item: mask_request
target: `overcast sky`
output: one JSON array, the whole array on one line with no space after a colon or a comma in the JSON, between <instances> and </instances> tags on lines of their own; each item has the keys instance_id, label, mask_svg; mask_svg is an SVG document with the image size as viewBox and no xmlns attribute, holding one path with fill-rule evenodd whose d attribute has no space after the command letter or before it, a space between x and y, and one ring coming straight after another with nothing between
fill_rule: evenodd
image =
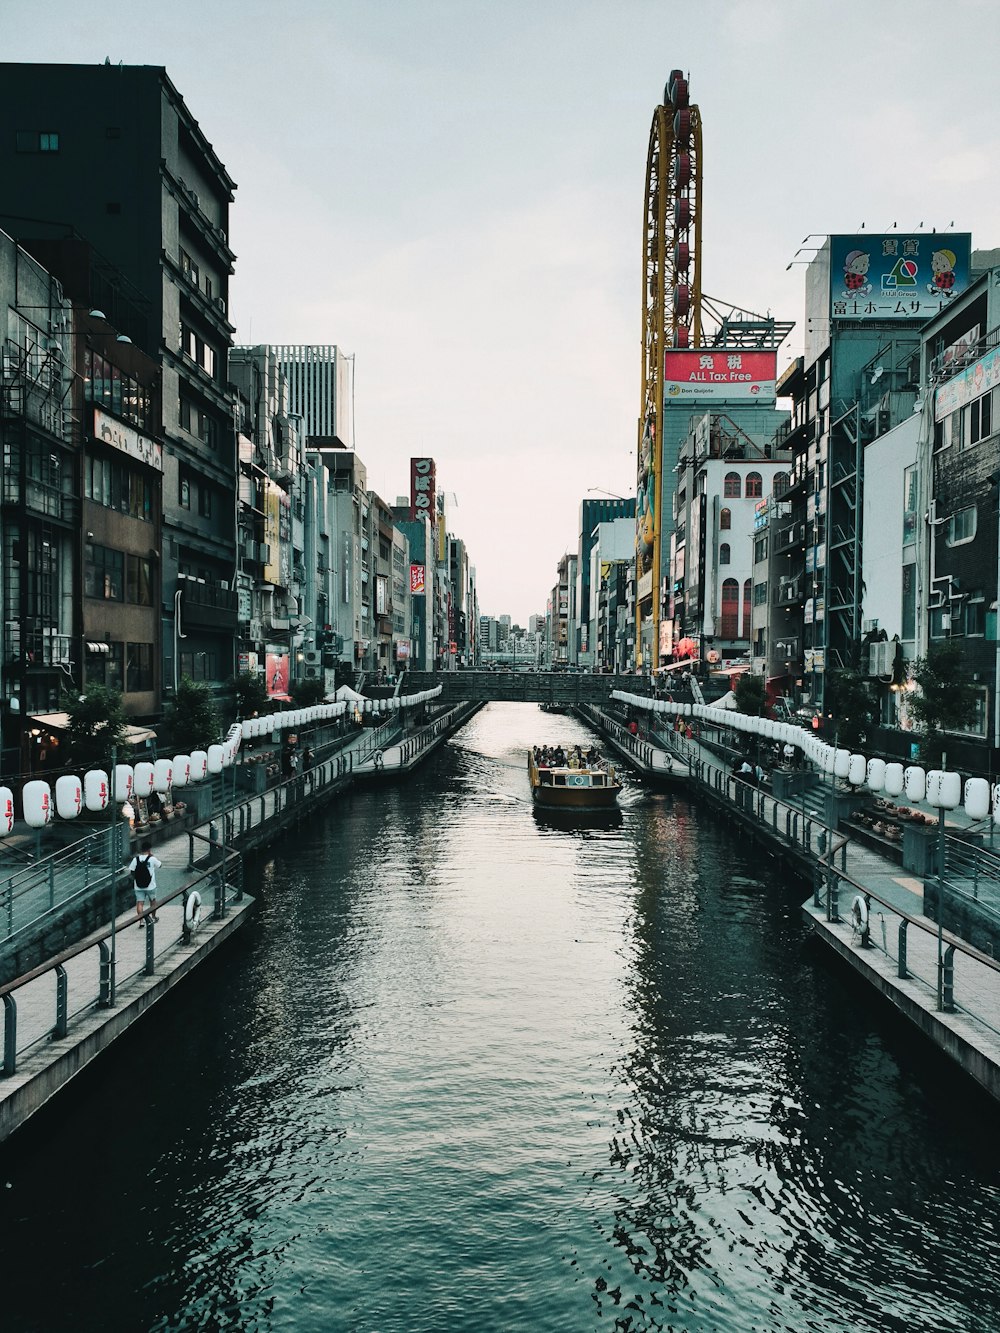
<instances>
[{"instance_id":1,"label":"overcast sky","mask_svg":"<svg viewBox=\"0 0 1000 1333\"><path fill-rule=\"evenodd\" d=\"M2 60L163 65L238 186L230 227L237 261L230 302L239 342L335 343L356 356L356 432L371 487L390 502L408 490L408 459L415 454L436 458L439 488L458 497L451 526L470 548L484 615L543 613L560 555L577 546L579 502L591 487L632 495L639 396L642 213L649 126L671 68L685 68L703 120L703 286L712 297L797 322L778 367L802 350L803 267L785 268L809 233L924 228L971 230L977 249L1000 245L996 54L1000 47L998 0L655 0L282 0L174 0L167 6L75 0L0 1Z\"/></svg>"}]
</instances>

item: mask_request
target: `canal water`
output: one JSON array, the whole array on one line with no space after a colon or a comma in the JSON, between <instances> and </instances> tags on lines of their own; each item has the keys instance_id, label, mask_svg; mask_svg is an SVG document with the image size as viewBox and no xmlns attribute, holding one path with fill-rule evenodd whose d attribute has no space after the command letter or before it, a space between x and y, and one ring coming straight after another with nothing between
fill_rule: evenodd
<instances>
[{"instance_id":1,"label":"canal water","mask_svg":"<svg viewBox=\"0 0 1000 1333\"><path fill-rule=\"evenodd\" d=\"M949 1066L938 1063L807 938L798 914L806 889L697 803L627 781L620 820L589 828L540 823L530 805L525 763L527 745L589 738L581 724L522 705L489 705L405 785L355 792L247 868L260 907L252 924L46 1113L0 1150L0 1326L2 1330L294 1330L298 1333L550 1333L597 1329L757 1333L812 1330L995 1330L1000 1328L998 1117Z\"/></svg>"}]
</instances>

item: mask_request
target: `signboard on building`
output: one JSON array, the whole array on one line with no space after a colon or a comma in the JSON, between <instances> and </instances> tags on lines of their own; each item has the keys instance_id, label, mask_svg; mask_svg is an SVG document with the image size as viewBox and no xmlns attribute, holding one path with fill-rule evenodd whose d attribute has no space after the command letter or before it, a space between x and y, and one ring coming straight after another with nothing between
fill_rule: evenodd
<instances>
[{"instance_id":1,"label":"signboard on building","mask_svg":"<svg viewBox=\"0 0 1000 1333\"><path fill-rule=\"evenodd\" d=\"M396 656L397 660L405 660L410 658L411 654L411 646L409 638L396 641Z\"/></svg>"},{"instance_id":2,"label":"signboard on building","mask_svg":"<svg viewBox=\"0 0 1000 1333\"><path fill-rule=\"evenodd\" d=\"M836 320L920 320L932 317L968 287L971 255L971 233L867 234L830 236L831 293L831 317Z\"/></svg>"},{"instance_id":3,"label":"signboard on building","mask_svg":"<svg viewBox=\"0 0 1000 1333\"><path fill-rule=\"evenodd\" d=\"M938 388L935 395L935 420L940 421L1000 384L1000 348L994 348Z\"/></svg>"},{"instance_id":4,"label":"signboard on building","mask_svg":"<svg viewBox=\"0 0 1000 1333\"><path fill-rule=\"evenodd\" d=\"M266 657L266 676L265 681L268 696L284 696L288 694L289 678L289 657L287 653L267 652Z\"/></svg>"},{"instance_id":5,"label":"signboard on building","mask_svg":"<svg viewBox=\"0 0 1000 1333\"><path fill-rule=\"evenodd\" d=\"M411 458L411 521L425 515L432 525L435 521L436 509L436 472L434 460L430 458Z\"/></svg>"},{"instance_id":6,"label":"signboard on building","mask_svg":"<svg viewBox=\"0 0 1000 1333\"><path fill-rule=\"evenodd\" d=\"M704 401L755 401L773 403L775 399L776 371L776 351L738 348L697 349L670 349L665 352L664 383L665 400Z\"/></svg>"},{"instance_id":7,"label":"signboard on building","mask_svg":"<svg viewBox=\"0 0 1000 1333\"><path fill-rule=\"evenodd\" d=\"M137 461L147 465L163 473L162 445L150 439L131 426L121 422L95 407L94 412L94 434L95 438L121 451Z\"/></svg>"},{"instance_id":8,"label":"signboard on building","mask_svg":"<svg viewBox=\"0 0 1000 1333\"><path fill-rule=\"evenodd\" d=\"M414 595L425 593L425 566L421 564L410 564L410 592Z\"/></svg>"},{"instance_id":9,"label":"signboard on building","mask_svg":"<svg viewBox=\"0 0 1000 1333\"><path fill-rule=\"evenodd\" d=\"M268 480L266 486L264 509L264 539L268 549L268 559L264 566L264 581L277 586L289 587L291 579L291 512L290 497L272 481Z\"/></svg>"}]
</instances>

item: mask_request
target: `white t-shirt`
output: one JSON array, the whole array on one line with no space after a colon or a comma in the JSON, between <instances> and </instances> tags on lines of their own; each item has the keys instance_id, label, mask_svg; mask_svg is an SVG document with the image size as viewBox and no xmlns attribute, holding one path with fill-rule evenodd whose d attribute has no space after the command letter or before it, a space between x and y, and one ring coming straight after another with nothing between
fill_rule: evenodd
<instances>
[{"instance_id":1,"label":"white t-shirt","mask_svg":"<svg viewBox=\"0 0 1000 1333\"><path fill-rule=\"evenodd\" d=\"M151 896L155 896L156 884L156 869L161 867L162 863L151 853L139 853L133 858L128 867L129 873L134 876L138 860L148 860L150 875L150 884L143 889ZM136 885L137 890L143 887Z\"/></svg>"}]
</instances>

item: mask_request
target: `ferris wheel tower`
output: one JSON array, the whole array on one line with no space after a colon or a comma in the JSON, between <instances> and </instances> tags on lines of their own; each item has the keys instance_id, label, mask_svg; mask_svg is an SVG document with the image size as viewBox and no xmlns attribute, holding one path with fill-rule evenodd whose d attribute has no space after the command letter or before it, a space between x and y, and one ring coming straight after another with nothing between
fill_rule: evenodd
<instances>
[{"instance_id":1,"label":"ferris wheel tower","mask_svg":"<svg viewBox=\"0 0 1000 1333\"><path fill-rule=\"evenodd\" d=\"M681 70L673 70L665 87L663 102L654 112L649 136L643 227L642 364L642 411L638 425L636 539L636 666L656 667L659 659L662 600L661 543L662 517L660 512L664 401L664 352L670 348L700 347L702 340L701 238L702 130L699 107L690 104L688 82Z\"/></svg>"}]
</instances>

